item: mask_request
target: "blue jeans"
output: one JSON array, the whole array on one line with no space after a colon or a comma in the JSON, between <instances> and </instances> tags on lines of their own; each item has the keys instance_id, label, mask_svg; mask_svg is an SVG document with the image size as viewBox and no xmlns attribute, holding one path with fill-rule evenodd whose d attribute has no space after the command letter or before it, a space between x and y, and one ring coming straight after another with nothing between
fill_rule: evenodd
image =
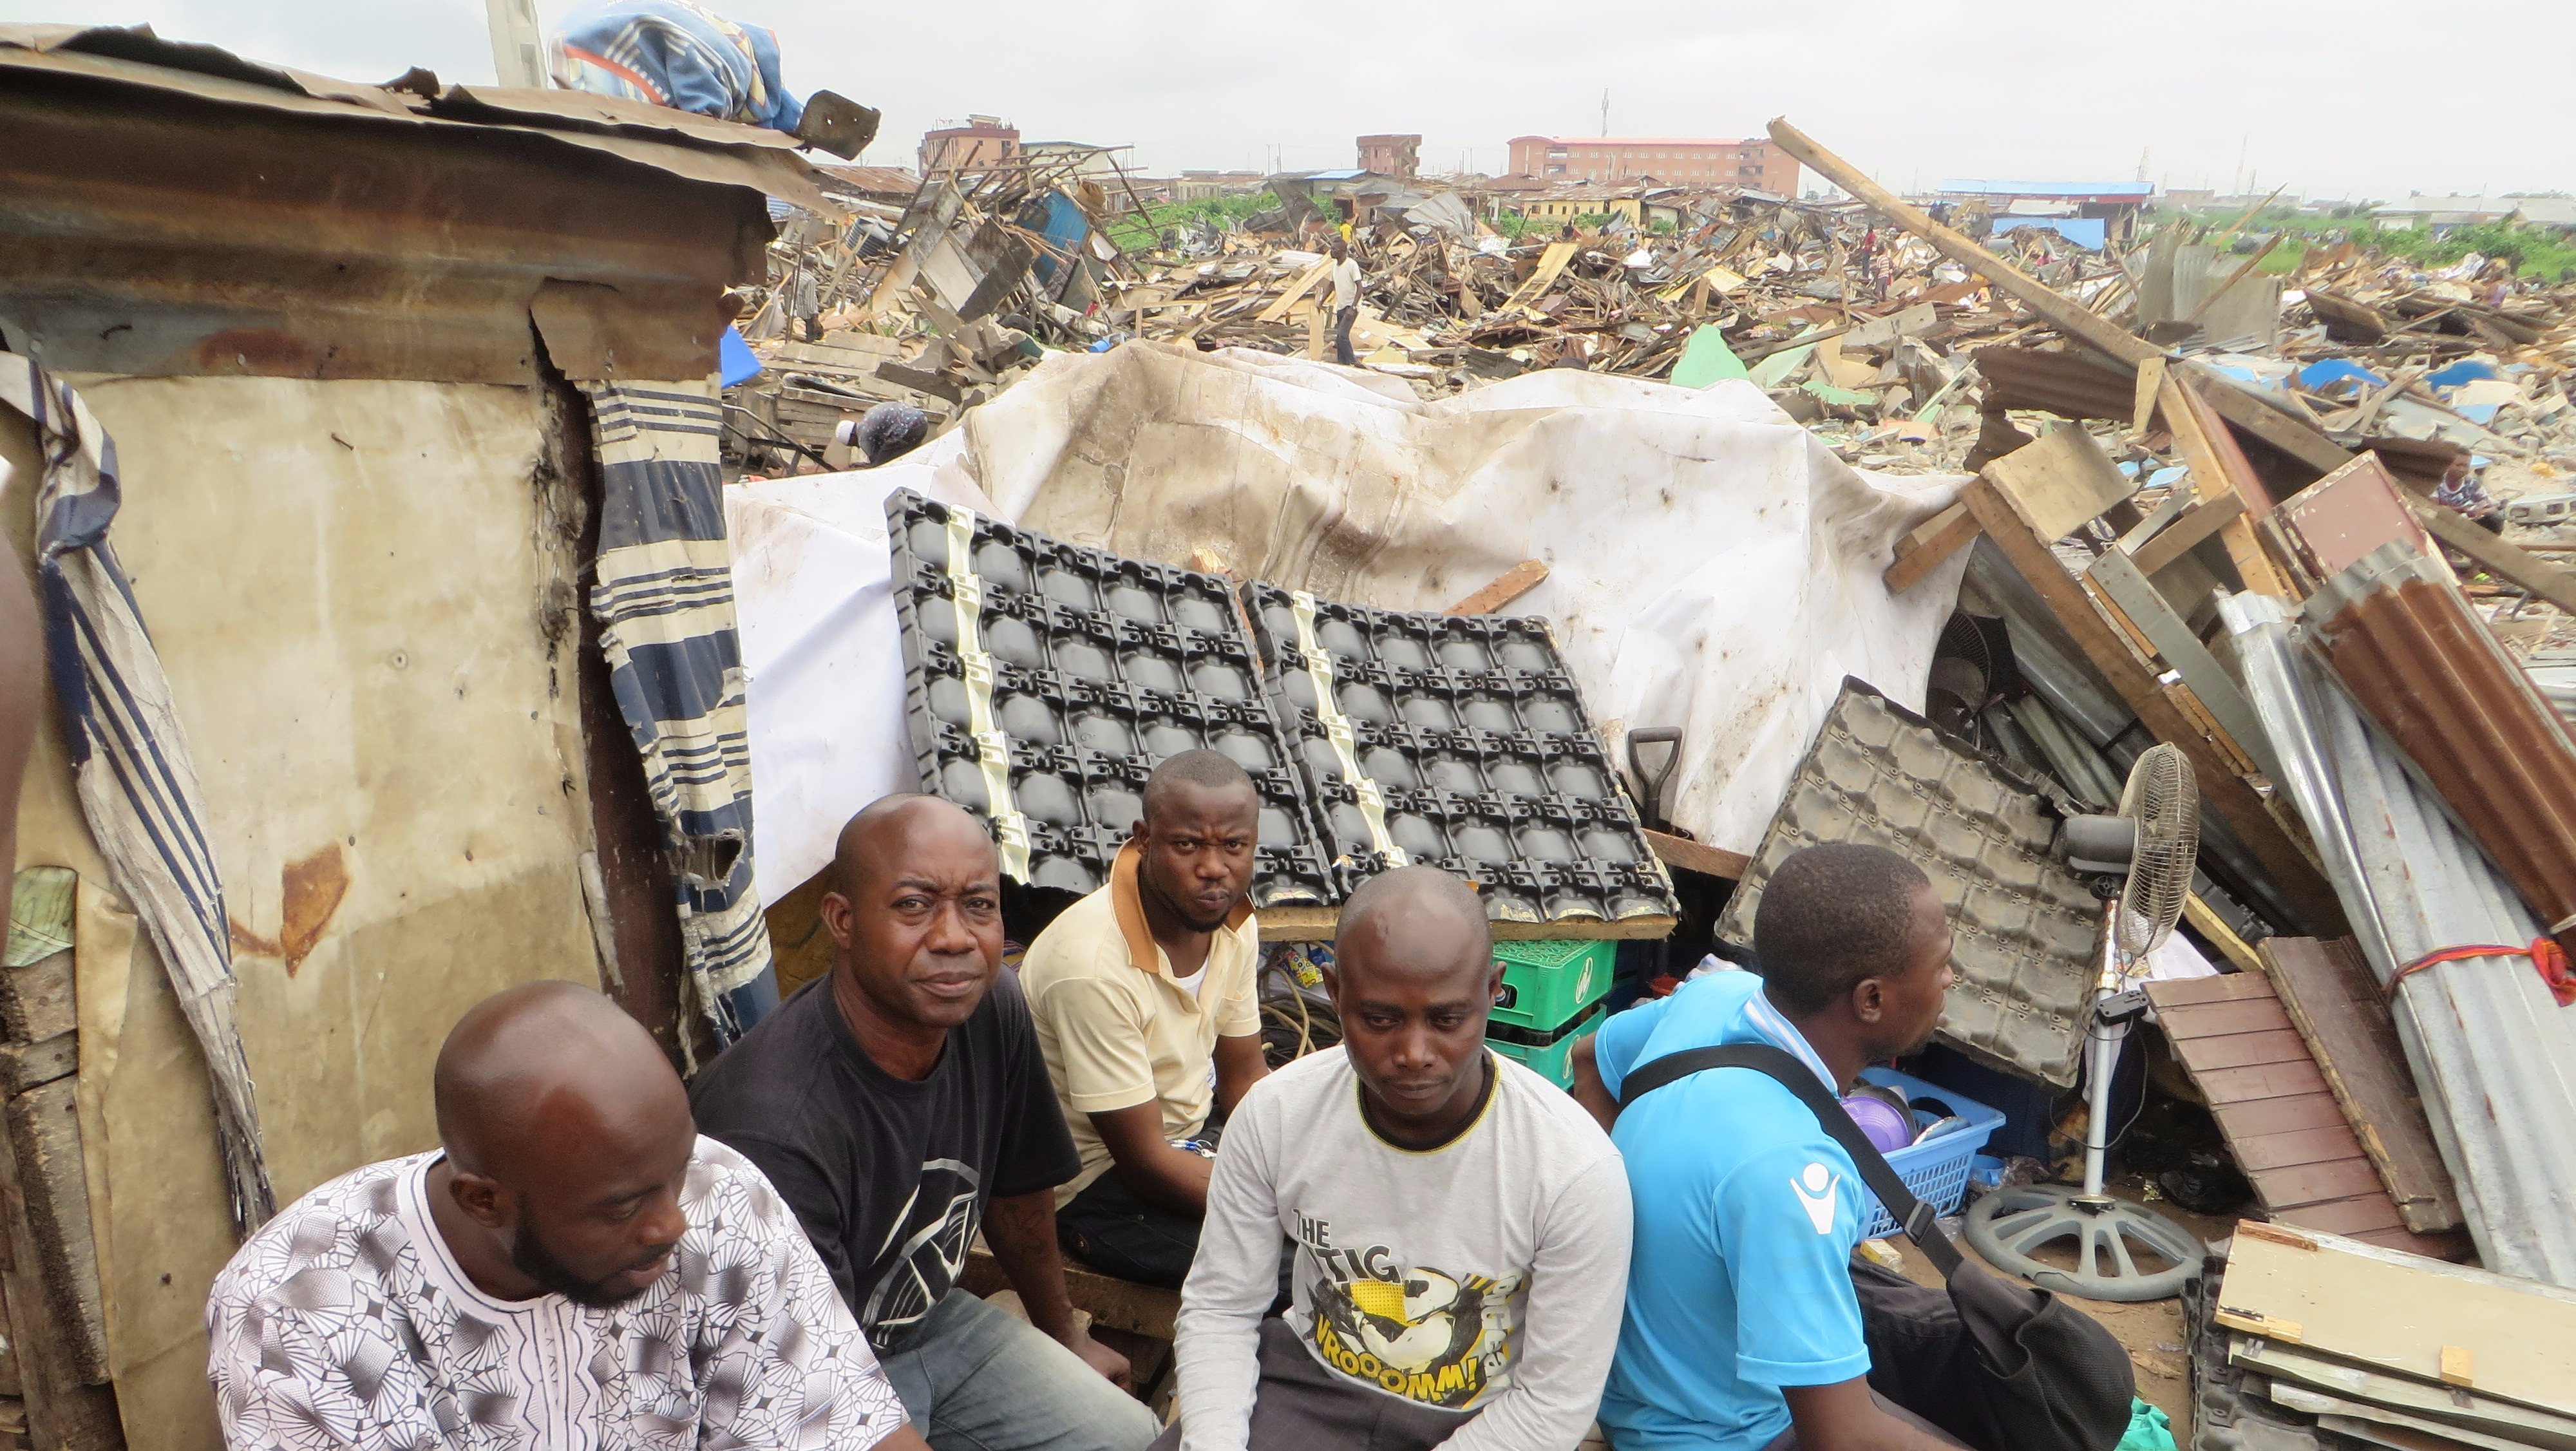
<instances>
[{"instance_id":1,"label":"blue jeans","mask_svg":"<svg viewBox=\"0 0 2576 1451\"><path fill-rule=\"evenodd\" d=\"M879 1353L880 1362L916 1428L936 1451L1142 1451L1160 1429L1152 1413L1050 1337L962 1289L951 1288L899 1348Z\"/></svg>"}]
</instances>

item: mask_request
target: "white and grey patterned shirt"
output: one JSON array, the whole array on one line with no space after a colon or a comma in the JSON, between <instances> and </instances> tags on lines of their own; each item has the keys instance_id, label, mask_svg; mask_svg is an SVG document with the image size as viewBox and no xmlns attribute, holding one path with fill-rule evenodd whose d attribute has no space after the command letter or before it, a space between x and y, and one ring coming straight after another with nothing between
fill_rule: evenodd
<instances>
[{"instance_id":1,"label":"white and grey patterned shirt","mask_svg":"<svg viewBox=\"0 0 2576 1451\"><path fill-rule=\"evenodd\" d=\"M610 1309L586 1309L559 1295L504 1302L477 1290L455 1261L432 1218L424 1181L435 1152L369 1165L313 1190L253 1234L214 1283L209 1300L210 1366L226 1443L232 1451L708 1451L781 1447L861 1451L906 1422L904 1409L796 1220L757 1168L717 1141L698 1138L681 1197L688 1227L664 1276L644 1296Z\"/></svg>"}]
</instances>

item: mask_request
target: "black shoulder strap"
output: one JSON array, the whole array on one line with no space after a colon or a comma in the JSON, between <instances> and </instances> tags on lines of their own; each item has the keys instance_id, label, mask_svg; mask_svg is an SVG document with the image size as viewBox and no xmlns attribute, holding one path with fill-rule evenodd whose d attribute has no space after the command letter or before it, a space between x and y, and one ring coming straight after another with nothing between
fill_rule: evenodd
<instances>
[{"instance_id":1,"label":"black shoulder strap","mask_svg":"<svg viewBox=\"0 0 2576 1451\"><path fill-rule=\"evenodd\" d=\"M1938 1225L1933 1207L1917 1198L1806 1063L1785 1050L1769 1044L1740 1044L1687 1050L1639 1064L1624 1078L1620 1098L1623 1109L1653 1090L1702 1071L1721 1068L1745 1068L1764 1073L1790 1090L1816 1117L1821 1127L1848 1154L1865 1184L1946 1279L1960 1265L1960 1252Z\"/></svg>"}]
</instances>

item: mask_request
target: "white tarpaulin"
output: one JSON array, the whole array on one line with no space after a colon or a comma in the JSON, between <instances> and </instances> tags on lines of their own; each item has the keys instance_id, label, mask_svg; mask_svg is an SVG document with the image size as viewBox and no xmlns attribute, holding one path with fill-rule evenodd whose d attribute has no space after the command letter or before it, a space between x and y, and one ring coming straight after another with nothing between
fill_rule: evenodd
<instances>
[{"instance_id":1,"label":"white tarpaulin","mask_svg":"<svg viewBox=\"0 0 2576 1451\"><path fill-rule=\"evenodd\" d=\"M886 793L921 789L905 716L905 676L891 585L884 499L899 487L990 513L991 507L957 465L964 435L956 434L879 469L741 483L725 491L741 646L746 674L753 785L756 889L764 909L802 884L830 860L840 828L858 809Z\"/></svg>"},{"instance_id":2,"label":"white tarpaulin","mask_svg":"<svg viewBox=\"0 0 2576 1451\"><path fill-rule=\"evenodd\" d=\"M924 455L882 470L735 488L736 586L750 686L760 895L774 902L826 861L840 820L882 790L918 788L902 714L900 657L886 581L882 497L898 485L966 503L969 474L1000 516L1050 534L1147 559L1185 564L1202 549L1231 572L1332 598L1398 609L1440 609L1527 558L1546 561L1550 578L1509 610L1546 617L1616 756L1627 726L1680 726L1685 734L1665 813L1704 842L1751 854L1847 673L1918 710L1935 641L1954 601L1964 553L1897 598L1880 583L1897 537L1953 500L1962 478L1872 476L1846 466L1749 384L1731 381L1703 391L1570 370L1547 370L1429 403L1387 377L1266 354L1128 343L1107 354L1056 354Z\"/></svg>"}]
</instances>

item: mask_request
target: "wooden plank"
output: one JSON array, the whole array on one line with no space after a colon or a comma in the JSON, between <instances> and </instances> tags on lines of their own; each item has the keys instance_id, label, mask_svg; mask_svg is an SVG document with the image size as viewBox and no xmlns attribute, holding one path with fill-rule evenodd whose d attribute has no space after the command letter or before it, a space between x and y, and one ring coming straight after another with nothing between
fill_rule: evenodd
<instances>
[{"instance_id":1,"label":"wooden plank","mask_svg":"<svg viewBox=\"0 0 2576 1451\"><path fill-rule=\"evenodd\" d=\"M2566 612L2576 615L2576 575L2488 532L2451 509L2432 504L2409 490L2408 500L2420 522L2444 544L2475 561L2479 566Z\"/></svg>"},{"instance_id":2,"label":"wooden plank","mask_svg":"<svg viewBox=\"0 0 2576 1451\"><path fill-rule=\"evenodd\" d=\"M14 1152L0 1151L0 1251L0 1300L5 1300L6 1327L16 1361L33 1444L54 1451L123 1451L125 1445L114 1388L93 1381L80 1365L77 1348L83 1337L63 1321L44 1279L42 1255L26 1215Z\"/></svg>"},{"instance_id":3,"label":"wooden plank","mask_svg":"<svg viewBox=\"0 0 2576 1451\"><path fill-rule=\"evenodd\" d=\"M1117 1279L1069 1258L1062 1264L1067 1294L1074 1308L1089 1314L1094 1324L1166 1341L1173 1339L1179 1292ZM1008 1276L981 1242L972 1247L956 1281L970 1293L987 1298L1009 1287Z\"/></svg>"},{"instance_id":4,"label":"wooden plank","mask_svg":"<svg viewBox=\"0 0 2576 1451\"><path fill-rule=\"evenodd\" d=\"M64 949L25 966L0 968L0 1023L9 1039L24 1042L40 1041L75 1031L73 952Z\"/></svg>"},{"instance_id":5,"label":"wooden plank","mask_svg":"<svg viewBox=\"0 0 2576 1451\"><path fill-rule=\"evenodd\" d=\"M0 1096L13 1096L34 1087L70 1076L77 1070L77 1033L65 1033L35 1044L0 1043Z\"/></svg>"},{"instance_id":6,"label":"wooden plank","mask_svg":"<svg viewBox=\"0 0 2576 1451\"><path fill-rule=\"evenodd\" d=\"M1494 920L1490 924L1494 940L1655 940L1670 936L1678 921L1668 915L1648 915L1607 921L1595 918L1571 918L1537 922ZM1339 908L1328 906L1298 905L1263 909L1256 915L1261 941L1329 941L1333 937Z\"/></svg>"},{"instance_id":7,"label":"wooden plank","mask_svg":"<svg viewBox=\"0 0 2576 1451\"><path fill-rule=\"evenodd\" d=\"M1643 834L1655 855L1668 866L1688 870L1731 881L1740 881L1749 867L1751 859L1746 855L1658 831L1646 830Z\"/></svg>"},{"instance_id":8,"label":"wooden plank","mask_svg":"<svg viewBox=\"0 0 2576 1451\"><path fill-rule=\"evenodd\" d=\"M1513 566L1486 585L1449 606L1443 613L1450 616L1460 616L1495 613L1545 580L1550 568L1542 561L1531 558Z\"/></svg>"},{"instance_id":9,"label":"wooden plank","mask_svg":"<svg viewBox=\"0 0 2576 1451\"><path fill-rule=\"evenodd\" d=\"M1953 504L1929 518L1896 542L1893 562L1883 574L1883 582L1890 594L1901 593L1930 573L1934 567L1969 543L1982 531L1964 504Z\"/></svg>"},{"instance_id":10,"label":"wooden plank","mask_svg":"<svg viewBox=\"0 0 2576 1451\"><path fill-rule=\"evenodd\" d=\"M2241 1172L2251 1173L2362 1158L2358 1140L2347 1125L2331 1124L2313 1128L2228 1141Z\"/></svg>"},{"instance_id":11,"label":"wooden plank","mask_svg":"<svg viewBox=\"0 0 2576 1451\"><path fill-rule=\"evenodd\" d=\"M2405 1230L2393 1205L2381 1194L2357 1196L2322 1204L2303 1206L2280 1216L2281 1223L2292 1227L2353 1236L2392 1234L2411 1237Z\"/></svg>"},{"instance_id":12,"label":"wooden plank","mask_svg":"<svg viewBox=\"0 0 2576 1451\"><path fill-rule=\"evenodd\" d=\"M2355 1198L2384 1198L2385 1192L2369 1162L2357 1153L2349 1159L2247 1173L2262 1201L2276 1217L2302 1206Z\"/></svg>"},{"instance_id":13,"label":"wooden plank","mask_svg":"<svg viewBox=\"0 0 2576 1451\"><path fill-rule=\"evenodd\" d=\"M2186 896L2184 920L2207 940L2240 972L2259 972L2263 968L2258 955L2196 892Z\"/></svg>"},{"instance_id":14,"label":"wooden plank","mask_svg":"<svg viewBox=\"0 0 2576 1451\"><path fill-rule=\"evenodd\" d=\"M2199 500L2132 554L2132 558L2140 572L2153 575L2216 533L2227 523L2244 514L2244 501L2232 494L2220 500Z\"/></svg>"},{"instance_id":15,"label":"wooden plank","mask_svg":"<svg viewBox=\"0 0 2576 1451\"><path fill-rule=\"evenodd\" d=\"M2169 1037L2214 1038L2227 1035L2253 1035L2284 1030L2286 1021L2276 1002L2238 999L2172 1006L2158 1003L2158 1020Z\"/></svg>"},{"instance_id":16,"label":"wooden plank","mask_svg":"<svg viewBox=\"0 0 2576 1451\"><path fill-rule=\"evenodd\" d=\"M1560 241L1548 244L1544 249L1530 277L1517 288L1506 301L1505 308L1526 307L1544 294L1560 275L1579 249L1580 243Z\"/></svg>"},{"instance_id":17,"label":"wooden plank","mask_svg":"<svg viewBox=\"0 0 2576 1451\"><path fill-rule=\"evenodd\" d=\"M2341 908L2319 871L2273 820L2264 804L2214 744L2189 723L2147 667L2033 530L2009 496L1985 478L1970 482L1962 500L2088 660L2156 738L2177 745L2191 759L2204 799L2235 831L2284 897L2308 922L2341 923Z\"/></svg>"},{"instance_id":18,"label":"wooden plank","mask_svg":"<svg viewBox=\"0 0 2576 1451\"><path fill-rule=\"evenodd\" d=\"M2327 1092L2321 1075L2311 1061L2192 1072L2194 1080L2212 1104L2314 1093L2322 1096ZM2188 1054L2177 1048L2187 1067L2191 1067Z\"/></svg>"},{"instance_id":19,"label":"wooden plank","mask_svg":"<svg viewBox=\"0 0 2576 1451\"><path fill-rule=\"evenodd\" d=\"M2464 1222L2450 1176L2441 1159L2391 1017L2368 970L2347 939L2331 944L2303 938L2272 938L2259 948L2287 1016L2306 1042L2332 1094L2410 1229L2424 1234L2460 1226Z\"/></svg>"},{"instance_id":20,"label":"wooden plank","mask_svg":"<svg viewBox=\"0 0 2576 1451\"><path fill-rule=\"evenodd\" d=\"M1328 256L1312 266L1258 314L1255 320L1261 323L1275 323L1285 318L1291 307L1330 274L1335 260Z\"/></svg>"},{"instance_id":21,"label":"wooden plank","mask_svg":"<svg viewBox=\"0 0 2576 1451\"><path fill-rule=\"evenodd\" d=\"M2213 1105L2211 1111L2228 1141L2344 1124L2341 1114L2329 1095L2316 1097L2259 1100Z\"/></svg>"},{"instance_id":22,"label":"wooden plank","mask_svg":"<svg viewBox=\"0 0 2576 1451\"><path fill-rule=\"evenodd\" d=\"M1935 221L1860 170L1824 148L1782 118L1775 118L1767 128L1774 142L1882 216L1932 243L1941 252L1987 278L2061 331L2133 366L2162 352L2025 273L1963 233Z\"/></svg>"},{"instance_id":23,"label":"wooden plank","mask_svg":"<svg viewBox=\"0 0 2576 1451\"><path fill-rule=\"evenodd\" d=\"M2182 365L2200 386L2201 396L2217 414L2233 426L2314 470L2320 477L2348 463L2353 455L2311 424L2303 423L2278 409L2205 363L2194 359Z\"/></svg>"},{"instance_id":24,"label":"wooden plank","mask_svg":"<svg viewBox=\"0 0 2576 1451\"><path fill-rule=\"evenodd\" d=\"M2049 428L2038 440L1988 463L1983 475L2007 493L2038 537L2052 542L2074 532L2135 491L2138 485L2120 472L2095 439L2080 424L2064 423Z\"/></svg>"},{"instance_id":25,"label":"wooden plank","mask_svg":"<svg viewBox=\"0 0 2576 1451\"><path fill-rule=\"evenodd\" d=\"M2273 987L2259 975L2223 974L2212 977L2150 982L2144 986L2151 1002L2162 1012L2166 1008L2252 999L2270 1000L2276 997Z\"/></svg>"},{"instance_id":26,"label":"wooden plank","mask_svg":"<svg viewBox=\"0 0 2576 1451\"><path fill-rule=\"evenodd\" d=\"M2262 548L2247 520L2268 510L2269 500L2223 422L2178 375L2169 371L2159 390L2160 415L2189 465L2195 492L2205 501L2214 502L2238 494L2246 515L2222 524L2219 535L2246 589L2286 599L2293 597Z\"/></svg>"},{"instance_id":27,"label":"wooden plank","mask_svg":"<svg viewBox=\"0 0 2576 1451\"><path fill-rule=\"evenodd\" d=\"M2231 1349L2230 1360L2274 1377L2454 1425L2500 1434L2518 1443L2558 1447L2576 1446L2576 1417L2563 1417L2508 1404L2476 1393L2460 1396L2429 1378L2418 1379L2346 1365L2305 1351L2268 1342L2247 1342Z\"/></svg>"},{"instance_id":28,"label":"wooden plank","mask_svg":"<svg viewBox=\"0 0 2576 1451\"><path fill-rule=\"evenodd\" d=\"M2281 1019L2281 1026L2269 1030L2190 1039L2191 1066L2197 1069L2230 1069L2277 1063L2312 1063L2305 1040Z\"/></svg>"},{"instance_id":29,"label":"wooden plank","mask_svg":"<svg viewBox=\"0 0 2576 1451\"><path fill-rule=\"evenodd\" d=\"M2283 1245L2276 1237L2239 1234L2232 1243L2219 1302L2228 1309L2298 1322L2306 1327L2306 1350L2389 1373L2433 1382L2440 1375L2443 1347L2457 1346L2475 1355L2477 1393L2563 1416L2576 1416L2576 1374L2570 1374L2570 1346L2576 1346L2576 1290L2439 1264L2325 1234L2307 1234L2308 1246Z\"/></svg>"},{"instance_id":30,"label":"wooden plank","mask_svg":"<svg viewBox=\"0 0 2576 1451\"><path fill-rule=\"evenodd\" d=\"M75 1082L65 1077L7 1100L5 1113L16 1191L28 1224L45 1293L71 1343L71 1355L83 1383L102 1383L109 1375L103 1311L75 1102Z\"/></svg>"},{"instance_id":31,"label":"wooden plank","mask_svg":"<svg viewBox=\"0 0 2576 1451\"><path fill-rule=\"evenodd\" d=\"M2237 683L2133 560L2113 548L2096 556L2086 574L2109 598L2114 608L2150 640L2156 654L2181 677L2235 749L2268 764L2272 753L2250 701Z\"/></svg>"}]
</instances>

